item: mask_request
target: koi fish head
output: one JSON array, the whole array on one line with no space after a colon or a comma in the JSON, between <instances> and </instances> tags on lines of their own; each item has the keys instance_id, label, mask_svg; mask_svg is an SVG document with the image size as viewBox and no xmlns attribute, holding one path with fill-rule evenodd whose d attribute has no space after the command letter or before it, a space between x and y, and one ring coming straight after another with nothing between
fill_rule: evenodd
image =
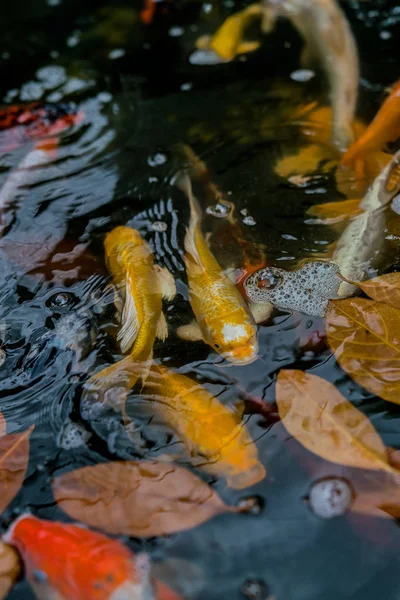
<instances>
[{"instance_id":1,"label":"koi fish head","mask_svg":"<svg viewBox=\"0 0 400 600\"><path fill-rule=\"evenodd\" d=\"M237 365L246 365L256 360L258 352L258 344L256 332L256 327L251 321L243 308L238 308L225 319L218 317L208 321L208 330L211 334L211 339L207 340L210 346L212 347L228 361Z\"/></svg>"},{"instance_id":2,"label":"koi fish head","mask_svg":"<svg viewBox=\"0 0 400 600\"><path fill-rule=\"evenodd\" d=\"M72 598L76 600L150 600L154 599L150 577L150 560L147 555L140 555L136 557L121 543L77 525L45 521L29 515L22 515L11 527L5 536L8 542L16 547L22 556L28 580L38 597L55 597L65 600Z\"/></svg>"},{"instance_id":3,"label":"koi fish head","mask_svg":"<svg viewBox=\"0 0 400 600\"><path fill-rule=\"evenodd\" d=\"M121 248L126 247L134 248L132 247L143 245L144 241L139 232L132 228L124 226L118 226L109 233L107 235L105 239L104 244L106 255L110 255L117 247Z\"/></svg>"}]
</instances>

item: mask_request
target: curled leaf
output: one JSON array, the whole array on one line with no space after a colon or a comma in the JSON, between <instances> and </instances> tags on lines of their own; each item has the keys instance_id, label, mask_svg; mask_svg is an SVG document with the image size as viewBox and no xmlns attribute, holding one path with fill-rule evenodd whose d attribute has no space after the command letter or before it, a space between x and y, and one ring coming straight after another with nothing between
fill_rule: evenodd
<instances>
[{"instance_id":1,"label":"curled leaf","mask_svg":"<svg viewBox=\"0 0 400 600\"><path fill-rule=\"evenodd\" d=\"M0 541L0 600L6 598L11 588L21 573L21 566L19 556L12 546Z\"/></svg>"},{"instance_id":2,"label":"curled leaf","mask_svg":"<svg viewBox=\"0 0 400 600\"><path fill-rule=\"evenodd\" d=\"M29 456L29 437L33 427L22 433L6 435L0 438L0 483L1 487L0 510L2 513L8 505L14 498L17 494L24 480L28 464Z\"/></svg>"},{"instance_id":3,"label":"curled leaf","mask_svg":"<svg viewBox=\"0 0 400 600\"><path fill-rule=\"evenodd\" d=\"M328 461L352 467L392 472L396 471L389 464L385 447L378 434L366 416L353 406L332 384L317 376L295 370L281 370L277 380L276 399L280 416L285 427L305 448Z\"/></svg>"},{"instance_id":4,"label":"curled leaf","mask_svg":"<svg viewBox=\"0 0 400 600\"><path fill-rule=\"evenodd\" d=\"M394 272L360 283L359 286L369 297L376 301L384 303L400 309L400 273Z\"/></svg>"},{"instance_id":5,"label":"curled leaf","mask_svg":"<svg viewBox=\"0 0 400 600\"><path fill-rule=\"evenodd\" d=\"M327 341L341 367L360 385L384 399L400 405L400 311L393 307L383 303L360 298L350 298L348 299L331 301L326 316Z\"/></svg>"},{"instance_id":6,"label":"curled leaf","mask_svg":"<svg viewBox=\"0 0 400 600\"><path fill-rule=\"evenodd\" d=\"M141 537L149 537L168 534L194 527L221 513L230 512L240 512L240 509L226 505L217 494L203 481L186 469L172 464L153 461L128 461L102 464L82 468L58 477L53 481L53 493L60 507L73 518L112 534L123 534Z\"/></svg>"}]
</instances>

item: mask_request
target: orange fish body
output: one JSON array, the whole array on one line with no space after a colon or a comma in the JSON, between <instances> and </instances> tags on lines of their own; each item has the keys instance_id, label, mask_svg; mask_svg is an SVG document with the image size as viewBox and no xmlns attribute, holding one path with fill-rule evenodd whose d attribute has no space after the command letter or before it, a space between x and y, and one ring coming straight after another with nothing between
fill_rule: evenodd
<instances>
[{"instance_id":1,"label":"orange fish body","mask_svg":"<svg viewBox=\"0 0 400 600\"><path fill-rule=\"evenodd\" d=\"M30 515L22 515L10 528L4 538L18 550L23 560L27 578L39 600L179 600L179 596L165 585L158 581L152 583L150 579L150 558L143 554L134 555L120 542L75 524L68 524L42 520Z\"/></svg>"},{"instance_id":2,"label":"orange fish body","mask_svg":"<svg viewBox=\"0 0 400 600\"><path fill-rule=\"evenodd\" d=\"M397 140L400 136L400 79L395 85L392 91L383 104L375 117L364 133L356 142L351 145L341 160L341 164L346 167L350 167L356 174L357 179L364 184L362 189L365 189L390 160L391 156L382 152L388 143Z\"/></svg>"},{"instance_id":3,"label":"orange fish body","mask_svg":"<svg viewBox=\"0 0 400 600\"><path fill-rule=\"evenodd\" d=\"M62 103L58 104L47 103L43 104L37 102L26 105L17 105L9 106L0 110L0 147L5 151L9 151L14 149L29 141L49 137L57 136L64 131L81 122L83 118L83 113L76 110L74 106Z\"/></svg>"},{"instance_id":4,"label":"orange fish body","mask_svg":"<svg viewBox=\"0 0 400 600\"><path fill-rule=\"evenodd\" d=\"M159 365L152 365L144 385L144 393L149 395L155 403L155 410L165 422L169 424L185 442L191 453L196 459L196 465L213 474L225 477L229 485L236 489L245 488L262 480L266 473L263 465L259 462L257 450L245 426L238 415L221 403L204 388L191 379Z\"/></svg>"},{"instance_id":5,"label":"orange fish body","mask_svg":"<svg viewBox=\"0 0 400 600\"><path fill-rule=\"evenodd\" d=\"M89 391L93 388L106 390L117 385L129 391L145 368L146 361L151 359L155 337L165 340L169 332L162 309L162 298L171 299L175 293L175 285L172 275L167 271L155 265L152 250L137 230L120 225L107 235L104 243L107 266L112 276L117 294L124 305L118 338L122 352L131 352L126 358L92 376L87 385Z\"/></svg>"},{"instance_id":6,"label":"orange fish body","mask_svg":"<svg viewBox=\"0 0 400 600\"><path fill-rule=\"evenodd\" d=\"M191 210L190 224L185 237L185 260L188 282L190 303L196 318L196 323L178 328L178 334L181 338L192 340L201 339L226 359L236 364L248 364L256 359L258 351L257 332L257 327L249 308L239 291L223 272L220 266L208 247L200 228L199 221L199 209L192 193L191 184L187 174L178 175L177 183L189 198Z\"/></svg>"}]
</instances>

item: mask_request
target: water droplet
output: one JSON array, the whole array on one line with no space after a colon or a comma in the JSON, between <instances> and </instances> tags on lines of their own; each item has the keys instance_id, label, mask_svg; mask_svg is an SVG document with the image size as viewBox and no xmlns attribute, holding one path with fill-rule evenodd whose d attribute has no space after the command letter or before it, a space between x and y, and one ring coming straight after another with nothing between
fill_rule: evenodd
<instances>
[{"instance_id":1,"label":"water droplet","mask_svg":"<svg viewBox=\"0 0 400 600\"><path fill-rule=\"evenodd\" d=\"M354 495L351 486L345 479L337 477L328 477L314 482L311 487L308 500L311 509L315 515L323 519L330 519L345 514L352 502Z\"/></svg>"},{"instance_id":2,"label":"water droplet","mask_svg":"<svg viewBox=\"0 0 400 600\"><path fill-rule=\"evenodd\" d=\"M165 154L160 153L156 153L153 155L148 157L147 162L149 166L153 167L158 166L164 164L167 160L167 158Z\"/></svg>"},{"instance_id":3,"label":"water droplet","mask_svg":"<svg viewBox=\"0 0 400 600\"><path fill-rule=\"evenodd\" d=\"M241 594L250 600L265 600L268 596L268 589L266 583L261 579L247 579L241 587Z\"/></svg>"},{"instance_id":4,"label":"water droplet","mask_svg":"<svg viewBox=\"0 0 400 600\"><path fill-rule=\"evenodd\" d=\"M231 212L231 208L230 204L222 201L220 202L219 202L214 205L208 206L206 209L206 213L216 217L219 218L223 218L227 217L230 213Z\"/></svg>"},{"instance_id":5,"label":"water droplet","mask_svg":"<svg viewBox=\"0 0 400 600\"><path fill-rule=\"evenodd\" d=\"M152 223L151 227L153 231L162 232L166 231L168 228L168 224L162 221L156 221Z\"/></svg>"},{"instance_id":6,"label":"water droplet","mask_svg":"<svg viewBox=\"0 0 400 600\"><path fill-rule=\"evenodd\" d=\"M120 48L116 49L115 49L109 52L108 57L112 60L114 60L120 58L124 56L126 52L124 49Z\"/></svg>"},{"instance_id":7,"label":"water droplet","mask_svg":"<svg viewBox=\"0 0 400 600\"><path fill-rule=\"evenodd\" d=\"M281 236L283 239L296 241L299 239L294 236L289 234L282 234Z\"/></svg>"},{"instance_id":8,"label":"water droplet","mask_svg":"<svg viewBox=\"0 0 400 600\"><path fill-rule=\"evenodd\" d=\"M190 91L192 89L193 85L191 82L188 82L181 84L180 89L183 91Z\"/></svg>"},{"instance_id":9,"label":"water droplet","mask_svg":"<svg viewBox=\"0 0 400 600\"><path fill-rule=\"evenodd\" d=\"M392 37L392 33L389 31L385 30L380 32L380 38L384 40L390 39Z\"/></svg>"},{"instance_id":10,"label":"water droplet","mask_svg":"<svg viewBox=\"0 0 400 600\"><path fill-rule=\"evenodd\" d=\"M239 500L237 504L237 508L240 509L240 512L256 515L260 514L264 506L264 501L261 497L257 496L248 496L250 497L245 497Z\"/></svg>"},{"instance_id":11,"label":"water droplet","mask_svg":"<svg viewBox=\"0 0 400 600\"><path fill-rule=\"evenodd\" d=\"M248 226L252 226L256 225L256 223L255 219L251 216L246 216L243 220L243 224L244 224Z\"/></svg>"},{"instance_id":12,"label":"water droplet","mask_svg":"<svg viewBox=\"0 0 400 600\"><path fill-rule=\"evenodd\" d=\"M62 292L50 297L46 303L49 307L54 308L64 308L71 305L75 304L75 296L72 294L66 292Z\"/></svg>"},{"instance_id":13,"label":"water droplet","mask_svg":"<svg viewBox=\"0 0 400 600\"><path fill-rule=\"evenodd\" d=\"M171 37L179 37L183 35L184 34L184 30L182 27L176 26L175 27L171 27L168 32Z\"/></svg>"},{"instance_id":14,"label":"water droplet","mask_svg":"<svg viewBox=\"0 0 400 600\"><path fill-rule=\"evenodd\" d=\"M297 82L306 82L310 80L315 76L315 72L313 70L307 69L298 69L300 70L293 71L290 76L292 80L293 80Z\"/></svg>"},{"instance_id":15,"label":"water droplet","mask_svg":"<svg viewBox=\"0 0 400 600\"><path fill-rule=\"evenodd\" d=\"M200 66L204 66L220 64L228 61L223 60L216 52L212 50L208 50L198 49L191 54L189 58L189 62L194 65Z\"/></svg>"}]
</instances>

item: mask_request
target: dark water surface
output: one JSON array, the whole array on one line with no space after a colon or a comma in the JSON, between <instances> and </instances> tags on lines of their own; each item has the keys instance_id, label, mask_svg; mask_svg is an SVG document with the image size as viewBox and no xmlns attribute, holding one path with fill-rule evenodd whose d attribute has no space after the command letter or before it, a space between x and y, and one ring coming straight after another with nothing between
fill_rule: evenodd
<instances>
[{"instance_id":1,"label":"dark water surface","mask_svg":"<svg viewBox=\"0 0 400 600\"><path fill-rule=\"evenodd\" d=\"M39 101L75 103L84 112L84 120L63 135L56 159L38 172L35 182L21 191L5 215L6 229L0 241L0 306L4 363L0 369L0 406L10 434L34 425L28 474L22 490L2 518L3 531L21 511L29 510L42 518L68 520L52 499L50 481L55 474L105 460L143 456L151 459L164 450L169 437L154 432L142 418L137 448L132 445L116 418L100 423L83 423L78 409L82 382L101 364L110 364L119 358L114 309L103 299L108 277L103 258L103 236L119 223L137 227L152 246L158 263L169 268L178 281L178 293L167 313L170 329L190 319L183 264L183 239L188 218L187 200L169 184L174 168L171 151L175 142L188 142L207 164L215 182L239 211L246 210L255 222L240 227L250 247L264 246L270 264L289 269L310 255L323 255L336 233L328 228L306 224L305 210L313 204L341 198L329 174L300 189L275 175L273 167L277 160L301 144L296 128L284 125L288 108L317 99L326 101L326 86L319 77L305 84L292 81L289 74L297 68L301 42L289 25L282 23L257 52L231 64L198 67L188 61L198 35L212 31L241 3L172 0L147 29L139 21L140 1L14 0L3 14L0 25L0 96L5 104ZM224 515L190 531L148 541L128 540L133 550L148 550L170 584L187 599L232 600L243 598L243 585L250 580L262 580L261 593L251 597L281 600L400 599L400 532L395 520L381 520L350 514L327 521L314 516L305 499L315 478L342 473L339 467L311 456L277 423L267 423L250 402L245 420L269 475L262 483L241 492L230 490L223 480L209 480L229 505L248 495L258 495L263 509L256 515ZM194 377L227 404L236 402L240 393L274 402L274 380L281 367L306 369L336 384L372 421L387 445L400 448L400 409L373 397L350 380L326 351L303 351L299 342L322 327L321 319L276 312L272 322L259 330L261 360L246 367L219 368L219 359L200 343L181 342L174 334L155 346L155 358ZM384 98L384 89L398 78L400 6L388 1L343 3L359 46L362 76L358 114L368 122ZM212 236L212 248L222 265L240 267L241 260L227 224L208 215L203 224ZM0 155L0 185L29 150L29 144ZM398 242L392 240L384 270L398 270L400 261ZM9 600L29 600L34 596L23 580L11 592ZM155 220L168 224L165 233L152 230ZM77 438L88 441L72 449Z\"/></svg>"}]
</instances>

